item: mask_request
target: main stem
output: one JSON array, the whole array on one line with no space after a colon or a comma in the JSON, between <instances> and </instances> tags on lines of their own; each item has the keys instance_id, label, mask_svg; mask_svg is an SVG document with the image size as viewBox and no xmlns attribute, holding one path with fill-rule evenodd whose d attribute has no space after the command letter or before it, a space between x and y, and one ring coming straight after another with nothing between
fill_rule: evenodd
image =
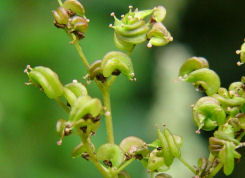
<instances>
[{"instance_id":1,"label":"main stem","mask_svg":"<svg viewBox=\"0 0 245 178\"><path fill-rule=\"evenodd\" d=\"M105 110L105 119L106 125L107 137L108 143L114 143L114 141L113 127L112 120L111 110L110 93L110 87L105 81L103 88L101 90L104 102Z\"/></svg>"}]
</instances>

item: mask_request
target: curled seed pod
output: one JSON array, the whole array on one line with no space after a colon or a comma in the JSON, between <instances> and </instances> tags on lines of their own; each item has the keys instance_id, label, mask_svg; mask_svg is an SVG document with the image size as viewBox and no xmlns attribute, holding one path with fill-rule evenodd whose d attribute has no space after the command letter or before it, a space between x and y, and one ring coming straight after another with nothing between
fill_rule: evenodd
<instances>
[{"instance_id":1,"label":"curled seed pod","mask_svg":"<svg viewBox=\"0 0 245 178\"><path fill-rule=\"evenodd\" d=\"M203 97L198 100L193 109L193 119L195 123L198 127L198 133L200 129L202 129L208 131L210 131L214 129L225 122L226 116L225 112L221 106L220 105L219 101L216 99L215 98L206 96L207 97Z\"/></svg>"},{"instance_id":2,"label":"curled seed pod","mask_svg":"<svg viewBox=\"0 0 245 178\"><path fill-rule=\"evenodd\" d=\"M214 94L214 95L211 96L215 98L216 98L219 102L221 105L228 106L240 106L244 104L245 103L245 99L241 97L233 97L232 99L230 98L226 98L218 94Z\"/></svg>"},{"instance_id":3,"label":"curled seed pod","mask_svg":"<svg viewBox=\"0 0 245 178\"><path fill-rule=\"evenodd\" d=\"M240 54L240 61L236 64L239 66L243 64L244 64L245 60L245 42L241 45L241 49L236 51L237 54Z\"/></svg>"},{"instance_id":4,"label":"curled seed pod","mask_svg":"<svg viewBox=\"0 0 245 178\"><path fill-rule=\"evenodd\" d=\"M147 168L149 170L153 172L158 171L156 172L160 172L167 171L169 168L170 167L166 165L164 157L158 155L158 152L160 152L156 149L154 149L150 154L148 161Z\"/></svg>"},{"instance_id":5,"label":"curled seed pod","mask_svg":"<svg viewBox=\"0 0 245 178\"><path fill-rule=\"evenodd\" d=\"M220 80L218 75L212 70L206 68L202 68L192 72L186 77L183 79L188 82L194 83L195 86L199 89L203 89L206 93L209 96L214 94L217 93L217 92L220 87Z\"/></svg>"},{"instance_id":6,"label":"curled seed pod","mask_svg":"<svg viewBox=\"0 0 245 178\"><path fill-rule=\"evenodd\" d=\"M133 136L128 136L130 137L127 137L121 141L120 146L125 153L129 156L135 156L136 158L140 157L141 159L146 156L149 152L149 151L145 142L141 139L137 137Z\"/></svg>"},{"instance_id":7,"label":"curled seed pod","mask_svg":"<svg viewBox=\"0 0 245 178\"><path fill-rule=\"evenodd\" d=\"M223 172L224 170L225 175L229 175L233 172L234 166L234 150L232 144L233 143L227 142L226 142L223 149L219 152L219 157L221 160L221 161L224 165Z\"/></svg>"},{"instance_id":8,"label":"curled seed pod","mask_svg":"<svg viewBox=\"0 0 245 178\"><path fill-rule=\"evenodd\" d=\"M116 47L122 50L126 50L127 52L131 52L135 45L144 42L146 39L146 34L149 30L149 24L145 23L144 18L152 14L153 10L148 10L140 11L136 10L133 12L130 7L130 11L127 14L123 15L121 20L117 19L114 13L110 14L114 17L115 20L114 25L109 26L115 30L114 35L114 40Z\"/></svg>"},{"instance_id":9,"label":"curled seed pod","mask_svg":"<svg viewBox=\"0 0 245 178\"><path fill-rule=\"evenodd\" d=\"M112 51L112 52L107 53L104 57L102 61L101 66L103 72L103 76L105 77L109 77L111 75L118 75L118 73L121 73L125 75L128 79L133 80L134 80L134 74L133 65L129 56L121 52L116 51Z\"/></svg>"},{"instance_id":10,"label":"curled seed pod","mask_svg":"<svg viewBox=\"0 0 245 178\"><path fill-rule=\"evenodd\" d=\"M234 96L238 97L245 96L244 89L245 85L241 82L234 82L230 84L229 89L229 93L230 97L234 97Z\"/></svg>"},{"instance_id":11,"label":"curled seed pod","mask_svg":"<svg viewBox=\"0 0 245 178\"><path fill-rule=\"evenodd\" d=\"M59 27L64 27L66 26L68 22L69 16L65 8L64 7L61 7L57 8L57 10L53 11L52 10L55 21L54 24Z\"/></svg>"},{"instance_id":12,"label":"curled seed pod","mask_svg":"<svg viewBox=\"0 0 245 178\"><path fill-rule=\"evenodd\" d=\"M87 91L86 87L84 85L80 83L75 80L73 82L66 85L65 84L64 90L64 94L63 94L67 101L70 106L73 106L74 103L77 98L81 96L86 96L88 94Z\"/></svg>"},{"instance_id":13,"label":"curled seed pod","mask_svg":"<svg viewBox=\"0 0 245 178\"><path fill-rule=\"evenodd\" d=\"M89 79L92 80L95 78L98 80L103 82L107 80L106 79L103 75L103 72L101 66L102 61L100 60L95 61L93 64L90 65L88 71L89 75Z\"/></svg>"},{"instance_id":14,"label":"curled seed pod","mask_svg":"<svg viewBox=\"0 0 245 178\"><path fill-rule=\"evenodd\" d=\"M60 81L59 80L58 75L50 69L46 67L41 66L37 66L36 68L30 69L31 71L27 73L31 83L40 87L49 98L56 98L62 95L63 93L63 87Z\"/></svg>"},{"instance_id":15,"label":"curled seed pod","mask_svg":"<svg viewBox=\"0 0 245 178\"><path fill-rule=\"evenodd\" d=\"M63 140L63 137L66 136L70 135L72 132L71 123L66 121L67 120L61 119L57 121L56 128L57 133L60 138L60 140L56 143L59 145L61 145Z\"/></svg>"},{"instance_id":16,"label":"curled seed pod","mask_svg":"<svg viewBox=\"0 0 245 178\"><path fill-rule=\"evenodd\" d=\"M74 103L70 113L70 117L69 120L72 121L76 121L83 117L87 115L91 115L93 117L97 117L102 111L102 105L100 100L96 98L92 98L89 96L81 96L77 98L77 99Z\"/></svg>"},{"instance_id":17,"label":"curled seed pod","mask_svg":"<svg viewBox=\"0 0 245 178\"><path fill-rule=\"evenodd\" d=\"M147 43L147 47L151 48L153 44L153 46L163 46L167 44L172 41L173 41L173 38L169 32L163 24L159 22L155 23L154 23L151 30L147 33L147 37L149 40L148 45Z\"/></svg>"},{"instance_id":18,"label":"curled seed pod","mask_svg":"<svg viewBox=\"0 0 245 178\"><path fill-rule=\"evenodd\" d=\"M166 15L166 11L165 7L161 6L157 6L159 7L155 7L154 9L152 18L157 22L161 22L165 19Z\"/></svg>"},{"instance_id":19,"label":"curled seed pod","mask_svg":"<svg viewBox=\"0 0 245 178\"><path fill-rule=\"evenodd\" d=\"M123 151L118 145L114 144L106 143L108 144L104 144L98 148L97 153L96 155L98 160L103 161L107 166L112 167L119 167L124 160L124 153Z\"/></svg>"},{"instance_id":20,"label":"curled seed pod","mask_svg":"<svg viewBox=\"0 0 245 178\"><path fill-rule=\"evenodd\" d=\"M186 60L184 64L181 67L179 71L179 76L184 77L184 76L189 74L194 71L202 68L208 68L209 66L208 62L205 58L201 57L194 57L196 56L192 57Z\"/></svg>"},{"instance_id":21,"label":"curled seed pod","mask_svg":"<svg viewBox=\"0 0 245 178\"><path fill-rule=\"evenodd\" d=\"M240 111L240 108L238 107L227 107L226 109L226 113L231 117L235 117Z\"/></svg>"},{"instance_id":22,"label":"curled seed pod","mask_svg":"<svg viewBox=\"0 0 245 178\"><path fill-rule=\"evenodd\" d=\"M232 142L236 144L240 144L238 143L240 142L235 139L234 130L232 126L228 124L224 124L226 125L221 125L218 130L214 132L214 136L217 138Z\"/></svg>"},{"instance_id":23,"label":"curled seed pod","mask_svg":"<svg viewBox=\"0 0 245 178\"><path fill-rule=\"evenodd\" d=\"M81 157L81 156L85 158L85 159L89 157L85 157L86 154L87 156L86 152L87 150L83 143L81 143L75 147L72 152L72 158L74 158ZM95 150L95 148L93 144L91 144L92 151L94 152Z\"/></svg>"},{"instance_id":24,"label":"curled seed pod","mask_svg":"<svg viewBox=\"0 0 245 178\"><path fill-rule=\"evenodd\" d=\"M118 178L131 178L130 174L124 170L122 171L120 171L118 175Z\"/></svg>"},{"instance_id":25,"label":"curled seed pod","mask_svg":"<svg viewBox=\"0 0 245 178\"><path fill-rule=\"evenodd\" d=\"M245 114L241 113L243 114L240 114L236 115L236 118L238 118L239 122L240 129L241 128L245 130Z\"/></svg>"},{"instance_id":26,"label":"curled seed pod","mask_svg":"<svg viewBox=\"0 0 245 178\"><path fill-rule=\"evenodd\" d=\"M229 98L230 97L228 92L226 88L222 88L222 87L218 89L218 94L225 98Z\"/></svg>"},{"instance_id":27,"label":"curled seed pod","mask_svg":"<svg viewBox=\"0 0 245 178\"><path fill-rule=\"evenodd\" d=\"M81 39L85 37L84 33L87 31L88 27L88 20L85 18L79 16L75 16L69 19L68 28L71 31L69 32L73 32L79 39Z\"/></svg>"},{"instance_id":28,"label":"curled seed pod","mask_svg":"<svg viewBox=\"0 0 245 178\"><path fill-rule=\"evenodd\" d=\"M75 0L66 0L63 4L63 6L66 10L71 11L70 14L72 16L76 14L80 16L84 16L85 14L85 10L83 6L79 1Z\"/></svg>"}]
</instances>

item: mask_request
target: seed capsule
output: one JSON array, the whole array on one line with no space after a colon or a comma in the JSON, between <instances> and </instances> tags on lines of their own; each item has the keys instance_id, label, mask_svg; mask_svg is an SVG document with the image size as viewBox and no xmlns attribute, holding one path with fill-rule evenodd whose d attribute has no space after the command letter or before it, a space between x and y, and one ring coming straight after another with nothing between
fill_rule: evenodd
<instances>
[{"instance_id":1,"label":"seed capsule","mask_svg":"<svg viewBox=\"0 0 245 178\"><path fill-rule=\"evenodd\" d=\"M83 6L79 1L75 0L67 0L63 3L63 6L66 10L70 10L72 13L73 14L75 15L76 14L80 16L84 16L85 14L85 10Z\"/></svg>"},{"instance_id":2,"label":"seed capsule","mask_svg":"<svg viewBox=\"0 0 245 178\"><path fill-rule=\"evenodd\" d=\"M86 96L88 94L87 91L86 87L82 84L78 82L73 82L71 83L70 83L66 85L65 84L64 90L64 94L63 94L67 101L70 106L73 106L74 103L77 98L81 96Z\"/></svg>"},{"instance_id":3,"label":"seed capsule","mask_svg":"<svg viewBox=\"0 0 245 178\"><path fill-rule=\"evenodd\" d=\"M151 45L156 46L163 46L167 44L172 41L173 41L173 38L169 32L163 24L159 22L155 23L154 22L152 29L147 33L147 37L149 40L148 47L151 47Z\"/></svg>"},{"instance_id":4,"label":"seed capsule","mask_svg":"<svg viewBox=\"0 0 245 178\"><path fill-rule=\"evenodd\" d=\"M218 75L212 70L206 68L202 68L197 70L196 70L192 72L185 78L183 79L186 81L194 84L197 88L201 87L206 93L209 96L214 94L217 93L217 92L220 87L220 80Z\"/></svg>"},{"instance_id":5,"label":"seed capsule","mask_svg":"<svg viewBox=\"0 0 245 178\"><path fill-rule=\"evenodd\" d=\"M112 51L112 52L107 53L104 57L102 61L101 66L103 72L103 76L106 77L110 77L108 76L113 75L118 74L117 70L118 71L126 76L128 79L133 80L134 80L134 74L133 65L130 58L125 54L121 52L116 51Z\"/></svg>"},{"instance_id":6,"label":"seed capsule","mask_svg":"<svg viewBox=\"0 0 245 178\"><path fill-rule=\"evenodd\" d=\"M181 67L179 71L179 76L184 77L184 76L189 74L194 71L202 68L209 68L209 66L208 62L205 58L201 57L192 57L188 59L187 59L183 65Z\"/></svg>"},{"instance_id":7,"label":"seed capsule","mask_svg":"<svg viewBox=\"0 0 245 178\"><path fill-rule=\"evenodd\" d=\"M124 153L123 151L118 145L114 144L106 143L108 144L104 144L98 148L97 153L96 155L98 160L103 161L104 161L105 164L110 167L119 167L123 161L124 159Z\"/></svg>"},{"instance_id":8,"label":"seed capsule","mask_svg":"<svg viewBox=\"0 0 245 178\"><path fill-rule=\"evenodd\" d=\"M208 131L215 129L218 126L224 123L225 121L226 116L225 112L221 106L220 107L219 101L212 97L210 97L206 96L208 97L203 97L198 100L193 109L193 119L195 123L198 127L198 130L202 129Z\"/></svg>"},{"instance_id":9,"label":"seed capsule","mask_svg":"<svg viewBox=\"0 0 245 178\"><path fill-rule=\"evenodd\" d=\"M159 7L154 8L153 17L154 20L158 22L161 22L165 19L166 15L166 11L165 7L161 6L157 6Z\"/></svg>"},{"instance_id":10,"label":"seed capsule","mask_svg":"<svg viewBox=\"0 0 245 178\"><path fill-rule=\"evenodd\" d=\"M74 103L72 108L71 109L70 116L69 120L75 122L73 121L77 121L81 118L82 118L87 115L91 115L92 117L96 117L101 114L102 110L102 105L99 99L95 98L91 98L90 96L81 96L77 98L77 99Z\"/></svg>"},{"instance_id":11,"label":"seed capsule","mask_svg":"<svg viewBox=\"0 0 245 178\"><path fill-rule=\"evenodd\" d=\"M58 23L60 25L67 25L69 17L69 16L65 8L64 7L60 7L55 11L53 11L54 19L55 19L55 23Z\"/></svg>"},{"instance_id":12,"label":"seed capsule","mask_svg":"<svg viewBox=\"0 0 245 178\"><path fill-rule=\"evenodd\" d=\"M158 155L158 153L159 151L155 149L156 150L154 150L151 152L148 160L147 169L153 172L158 171L156 172L160 172L167 171L169 168L170 167L166 165L164 157Z\"/></svg>"},{"instance_id":13,"label":"seed capsule","mask_svg":"<svg viewBox=\"0 0 245 178\"><path fill-rule=\"evenodd\" d=\"M94 78L95 78L100 81L103 82L107 81L106 80L106 77L103 76L103 72L101 66L102 61L100 60L95 61L93 64L92 63L89 67L88 74L89 72L89 78L90 80L94 80Z\"/></svg>"},{"instance_id":14,"label":"seed capsule","mask_svg":"<svg viewBox=\"0 0 245 178\"><path fill-rule=\"evenodd\" d=\"M38 66L34 68L28 73L28 77L30 78L30 82L35 85L39 86L49 98L54 99L52 98L56 98L62 95L64 91L61 82L60 82L57 74L50 69L46 67L40 66Z\"/></svg>"}]
</instances>

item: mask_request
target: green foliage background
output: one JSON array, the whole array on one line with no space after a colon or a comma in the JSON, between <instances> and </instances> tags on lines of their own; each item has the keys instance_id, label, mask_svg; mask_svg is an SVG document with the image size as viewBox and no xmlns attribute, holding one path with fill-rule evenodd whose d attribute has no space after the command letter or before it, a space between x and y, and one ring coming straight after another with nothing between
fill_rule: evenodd
<instances>
[{"instance_id":1,"label":"green foliage background","mask_svg":"<svg viewBox=\"0 0 245 178\"><path fill-rule=\"evenodd\" d=\"M35 87L27 87L23 84L28 80L23 71L27 64L34 66L39 65L48 66L58 73L62 82L67 83L74 79L82 80L85 70L73 46L68 44L69 39L62 30L54 28L51 10L55 9L59 4L54 0L44 0L40 1L32 0L0 0L0 7L0 177L6 178L19 177L31 178L56 177L63 178L74 177L101 177L92 165L81 159L71 159L72 148L79 143L79 139L75 137L65 138L64 144L60 147L56 146L57 137L55 130L56 121L67 116L56 103L50 100ZM174 43L178 43L190 49L193 55L206 57L209 61L211 67L221 76L222 86L227 87L230 82L239 80L241 75L245 75L244 66L238 68L235 64L238 58L234 51L239 48L245 35L245 18L244 14L245 0L228 1L216 0L137 0L133 1L127 0L122 1L108 0L83 0L82 2L86 8L86 15L90 20L89 29L82 43L85 53L91 62L102 57L107 51L116 50L113 44L113 31L107 26L114 21L109 15L113 10L118 16L126 12L129 4L142 9L151 8L159 4L166 6L168 14L166 21L166 25L174 37ZM151 130L147 126L151 120L150 112L155 101L161 94L155 92L160 84L164 85L164 80L155 81L156 65L158 60L171 60L171 57L163 59L157 54L164 53L165 47L146 51L146 44L137 46L132 55L137 79L136 83L129 82L122 76L116 81L112 89L112 111L117 144L125 137L133 134L150 142L155 134L154 121L150 122ZM145 172L141 165L134 163L128 169L133 177L145 177ZM96 146L100 145L106 141L104 124L102 120L102 125L94 139ZM240 177L245 176L244 166L245 160L243 156L231 177ZM178 134L178 129L190 128L178 122L178 118L169 118L175 121L175 133ZM93 84L88 87L91 95L101 97ZM190 109L182 113L184 118L191 120L191 114ZM164 123L168 124L168 118L163 116ZM195 143L189 142L193 148L190 153L195 149ZM172 100L165 103L175 105ZM198 158L187 158L195 162ZM208 136L208 133L203 133L201 137ZM183 134L184 140L190 139ZM182 102L181 94L178 102ZM221 173L219 177L225 177Z\"/></svg>"}]
</instances>

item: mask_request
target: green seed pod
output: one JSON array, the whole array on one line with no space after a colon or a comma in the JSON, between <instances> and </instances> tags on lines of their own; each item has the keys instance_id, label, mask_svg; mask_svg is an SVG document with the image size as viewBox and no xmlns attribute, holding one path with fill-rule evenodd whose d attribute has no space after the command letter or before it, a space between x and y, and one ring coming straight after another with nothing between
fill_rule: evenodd
<instances>
[{"instance_id":1,"label":"green seed pod","mask_svg":"<svg viewBox=\"0 0 245 178\"><path fill-rule=\"evenodd\" d=\"M171 178L173 177L168 174L164 173L161 173L157 175L156 174L155 178Z\"/></svg>"},{"instance_id":2,"label":"green seed pod","mask_svg":"<svg viewBox=\"0 0 245 178\"><path fill-rule=\"evenodd\" d=\"M234 152L233 154L234 150L232 144L233 143L227 142L226 142L223 149L219 152L219 158L220 158L222 163L224 164L224 168L223 170L226 176L230 175L233 171L234 167Z\"/></svg>"},{"instance_id":3,"label":"green seed pod","mask_svg":"<svg viewBox=\"0 0 245 178\"><path fill-rule=\"evenodd\" d=\"M245 99L241 97L233 97L232 99L226 98L218 94L215 94L211 96L215 98L219 101L219 102L221 105L226 106L240 106L244 104L245 103Z\"/></svg>"},{"instance_id":4,"label":"green seed pod","mask_svg":"<svg viewBox=\"0 0 245 178\"><path fill-rule=\"evenodd\" d=\"M29 70L31 70L29 73L27 72L29 78L31 83L40 87L49 98L56 98L62 95L63 93L63 87L60 81L59 80L58 75L50 69L46 67L41 66L37 66L37 67Z\"/></svg>"},{"instance_id":5,"label":"green seed pod","mask_svg":"<svg viewBox=\"0 0 245 178\"><path fill-rule=\"evenodd\" d=\"M157 139L152 142L153 143L148 144L149 147L156 148L162 147L162 145L160 139Z\"/></svg>"},{"instance_id":6,"label":"green seed pod","mask_svg":"<svg viewBox=\"0 0 245 178\"><path fill-rule=\"evenodd\" d=\"M184 76L189 74L194 71L202 68L209 68L209 66L208 62L205 58L201 57L192 57L188 59L187 59L183 65L181 67L179 71L179 76L184 77Z\"/></svg>"},{"instance_id":7,"label":"green seed pod","mask_svg":"<svg viewBox=\"0 0 245 178\"><path fill-rule=\"evenodd\" d=\"M166 165L164 157L160 156L158 156L158 152L160 152L156 149L154 149L150 154L148 161L147 168L149 170L153 172L158 171L156 172L160 172L167 171L169 168L170 167Z\"/></svg>"},{"instance_id":8,"label":"green seed pod","mask_svg":"<svg viewBox=\"0 0 245 178\"><path fill-rule=\"evenodd\" d=\"M63 6L66 10L71 11L70 14L72 16L76 14L80 16L84 16L85 14L85 10L83 6L79 1L75 0L66 0L63 4Z\"/></svg>"},{"instance_id":9,"label":"green seed pod","mask_svg":"<svg viewBox=\"0 0 245 178\"><path fill-rule=\"evenodd\" d=\"M235 139L234 130L231 125L227 124L223 125L221 125L218 130L214 132L214 136L217 138L232 142L236 144L240 144L238 143L240 142Z\"/></svg>"},{"instance_id":10,"label":"green seed pod","mask_svg":"<svg viewBox=\"0 0 245 178\"><path fill-rule=\"evenodd\" d=\"M169 149L170 147L170 152L171 152L173 156L179 158L181 155L180 148L176 142L175 138L170 131L166 128L164 130L164 135L168 143Z\"/></svg>"},{"instance_id":11,"label":"green seed pod","mask_svg":"<svg viewBox=\"0 0 245 178\"><path fill-rule=\"evenodd\" d=\"M229 96L232 97L236 96L237 97L244 97L245 95L243 87L244 89L245 87L245 85L241 82L234 82L230 84L229 89Z\"/></svg>"},{"instance_id":12,"label":"green seed pod","mask_svg":"<svg viewBox=\"0 0 245 178\"><path fill-rule=\"evenodd\" d=\"M82 118L87 115L91 115L92 117L96 117L101 114L102 110L102 105L100 100L96 98L93 98L93 99L89 96L81 96L77 98L77 99L74 103L72 108L71 109L70 116L69 120L72 121L77 121L81 118Z\"/></svg>"},{"instance_id":13,"label":"green seed pod","mask_svg":"<svg viewBox=\"0 0 245 178\"><path fill-rule=\"evenodd\" d=\"M228 92L226 88L222 88L222 87L218 89L218 94L225 98L229 98L230 97Z\"/></svg>"},{"instance_id":14,"label":"green seed pod","mask_svg":"<svg viewBox=\"0 0 245 178\"><path fill-rule=\"evenodd\" d=\"M198 127L198 129L197 133L202 129L208 131L210 131L214 129L225 122L226 116L225 112L221 106L220 107L219 101L212 97L205 96L207 97L203 97L198 100L193 109L193 119L195 123Z\"/></svg>"},{"instance_id":15,"label":"green seed pod","mask_svg":"<svg viewBox=\"0 0 245 178\"><path fill-rule=\"evenodd\" d=\"M112 51L112 52L107 53L104 57L101 64L101 67L103 71L103 75L104 77L108 77L111 75L117 75L121 73L125 75L129 80L135 80L134 78L134 74L133 65L129 56L121 52L116 51Z\"/></svg>"},{"instance_id":16,"label":"green seed pod","mask_svg":"<svg viewBox=\"0 0 245 178\"><path fill-rule=\"evenodd\" d=\"M236 115L236 119L237 117L239 121L239 124L240 128L245 130L245 114L241 113L243 114L240 114Z\"/></svg>"},{"instance_id":17,"label":"green seed pod","mask_svg":"<svg viewBox=\"0 0 245 178\"><path fill-rule=\"evenodd\" d=\"M73 82L66 85L65 84L64 90L64 94L63 94L65 98L70 106L73 106L74 103L78 97L82 96L86 96L88 94L87 91L86 87L82 84L78 82L75 79Z\"/></svg>"},{"instance_id":18,"label":"green seed pod","mask_svg":"<svg viewBox=\"0 0 245 178\"><path fill-rule=\"evenodd\" d=\"M146 34L149 30L149 24L147 24L143 19L152 14L153 10L148 10L140 11L139 12L137 8L133 13L132 8L130 5L130 11L126 14L121 16L121 20L117 19L114 13L111 13L111 16L113 16L115 20L114 25L109 26L115 30L114 35L114 40L116 47L122 50L124 50L130 53L133 49L136 44L138 44L143 43L146 39Z\"/></svg>"},{"instance_id":19,"label":"green seed pod","mask_svg":"<svg viewBox=\"0 0 245 178\"><path fill-rule=\"evenodd\" d=\"M95 61L93 64L90 65L88 70L89 76L88 78L91 80L94 80L95 77L96 79L103 82L107 80L106 79L103 75L103 72L101 66L102 61L100 60Z\"/></svg>"},{"instance_id":20,"label":"green seed pod","mask_svg":"<svg viewBox=\"0 0 245 178\"><path fill-rule=\"evenodd\" d=\"M59 145L61 145L63 140L63 137L66 136L70 135L72 132L72 124L63 119L61 119L57 121L56 128L57 133L60 138L60 140L56 143Z\"/></svg>"},{"instance_id":21,"label":"green seed pod","mask_svg":"<svg viewBox=\"0 0 245 178\"><path fill-rule=\"evenodd\" d=\"M118 145L114 144L106 143L108 144L104 144L98 148L97 153L96 155L98 160L103 161L107 166L112 167L119 167L124 160L124 153L123 151Z\"/></svg>"},{"instance_id":22,"label":"green seed pod","mask_svg":"<svg viewBox=\"0 0 245 178\"><path fill-rule=\"evenodd\" d=\"M124 169L123 171L120 171L118 175L118 178L131 178L131 177L128 172L127 173Z\"/></svg>"},{"instance_id":23,"label":"green seed pod","mask_svg":"<svg viewBox=\"0 0 245 178\"><path fill-rule=\"evenodd\" d=\"M245 42L241 45L241 49L236 51L237 54L240 54L240 61L236 64L239 66L245 63Z\"/></svg>"},{"instance_id":24,"label":"green seed pod","mask_svg":"<svg viewBox=\"0 0 245 178\"><path fill-rule=\"evenodd\" d=\"M78 16L75 16L69 19L68 28L71 31L69 32L73 32L79 39L81 39L85 37L84 33L87 31L88 27L88 19Z\"/></svg>"},{"instance_id":25,"label":"green seed pod","mask_svg":"<svg viewBox=\"0 0 245 178\"><path fill-rule=\"evenodd\" d=\"M170 148L168 144L168 142L165 136L160 130L159 128L157 131L159 140L161 141L162 146L162 150L164 161L168 167L169 166L173 163L173 161L174 157L171 152Z\"/></svg>"},{"instance_id":26,"label":"green seed pod","mask_svg":"<svg viewBox=\"0 0 245 178\"><path fill-rule=\"evenodd\" d=\"M152 17L155 21L160 22L161 22L165 19L166 15L166 11L165 7L161 6L157 6L159 7L154 8L153 15L153 17Z\"/></svg>"},{"instance_id":27,"label":"green seed pod","mask_svg":"<svg viewBox=\"0 0 245 178\"><path fill-rule=\"evenodd\" d=\"M65 8L63 7L58 7L56 11L52 11L54 16L55 22L55 24L62 25L66 25L68 22L69 16Z\"/></svg>"},{"instance_id":28,"label":"green seed pod","mask_svg":"<svg viewBox=\"0 0 245 178\"><path fill-rule=\"evenodd\" d=\"M195 87L196 86L199 90L200 88L204 90L208 96L212 95L216 93L220 87L220 80L218 75L212 70L206 68L202 68L192 72L186 77L183 79L188 82L194 83Z\"/></svg>"},{"instance_id":29,"label":"green seed pod","mask_svg":"<svg viewBox=\"0 0 245 178\"><path fill-rule=\"evenodd\" d=\"M167 44L172 41L173 41L173 38L169 32L163 24L159 22L155 23L154 23L151 30L147 33L147 38L149 39L149 43L147 45L148 48L150 48L153 46L151 45L156 46L163 46Z\"/></svg>"},{"instance_id":30,"label":"green seed pod","mask_svg":"<svg viewBox=\"0 0 245 178\"><path fill-rule=\"evenodd\" d=\"M137 137L133 136L129 136L122 140L120 144L121 149L128 155L126 156L135 156L137 158L141 158L141 159L147 155L148 155L149 151L145 142L141 139Z\"/></svg>"}]
</instances>

